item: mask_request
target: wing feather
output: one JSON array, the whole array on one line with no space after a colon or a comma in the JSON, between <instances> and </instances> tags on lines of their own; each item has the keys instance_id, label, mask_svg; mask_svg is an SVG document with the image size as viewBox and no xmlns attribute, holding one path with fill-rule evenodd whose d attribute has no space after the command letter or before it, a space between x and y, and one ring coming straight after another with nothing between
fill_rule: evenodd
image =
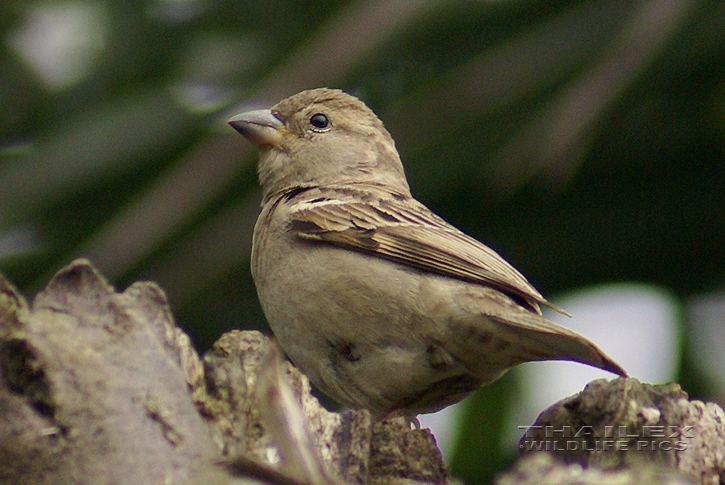
<instances>
[{"instance_id":1,"label":"wing feather","mask_svg":"<svg viewBox=\"0 0 725 485\"><path fill-rule=\"evenodd\" d=\"M292 230L301 238L326 242L353 250L362 251L406 265L451 277L491 286L523 299L532 309L539 311L536 302L565 313L547 301L524 277L493 250L447 223L412 198L401 201L391 198L381 198L375 201L364 202L331 200L298 204L292 216Z\"/></svg>"}]
</instances>

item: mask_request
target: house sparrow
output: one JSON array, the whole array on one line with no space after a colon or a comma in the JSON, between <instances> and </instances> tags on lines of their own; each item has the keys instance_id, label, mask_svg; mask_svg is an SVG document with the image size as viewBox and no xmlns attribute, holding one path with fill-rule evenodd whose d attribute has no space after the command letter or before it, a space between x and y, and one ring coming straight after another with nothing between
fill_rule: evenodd
<instances>
[{"instance_id":1,"label":"house sparrow","mask_svg":"<svg viewBox=\"0 0 725 485\"><path fill-rule=\"evenodd\" d=\"M377 116L363 102L337 89L313 89L289 97L270 109L243 113L228 120L230 125L260 149L259 180L263 190L262 210L254 230L251 268L260 302L270 327L289 358L326 394L348 407L368 409L376 416L399 415L411 416L440 410L501 376L510 367L526 361L573 360L625 376L625 371L587 338L542 318L539 305L554 307L521 274L494 251L444 221L412 197L394 141Z\"/></svg>"}]
</instances>

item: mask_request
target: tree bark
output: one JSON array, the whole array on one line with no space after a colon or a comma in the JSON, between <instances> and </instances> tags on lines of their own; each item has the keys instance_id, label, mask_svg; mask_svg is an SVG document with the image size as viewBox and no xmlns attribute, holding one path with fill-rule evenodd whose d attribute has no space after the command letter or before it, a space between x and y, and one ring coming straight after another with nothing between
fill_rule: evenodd
<instances>
[{"instance_id":1,"label":"tree bark","mask_svg":"<svg viewBox=\"0 0 725 485\"><path fill-rule=\"evenodd\" d=\"M8 281L0 278L0 484L225 484L240 483L315 484L447 483L452 481L430 430L414 429L402 418L374 422L367 411L329 412L311 395L309 381L282 357L273 340L258 332L232 331L222 336L201 360L185 334L176 326L163 291L154 282L135 283L120 294L85 260L77 260L61 270L29 306ZM649 386L632 379L592 382L584 391L547 409L520 443L525 456L513 469L501 475L497 483L645 483L648 476L679 476L694 483L715 484L722 480L725 467L725 417L718 406L689 401L677 385ZM576 451L528 452L556 440L557 434L546 430L588 430L583 440L593 447L605 435L606 425L631 430L629 449ZM643 426L687 429L687 436L646 438L658 444L653 451L635 449ZM686 448L666 450L661 443L685 441Z\"/></svg>"}]
</instances>

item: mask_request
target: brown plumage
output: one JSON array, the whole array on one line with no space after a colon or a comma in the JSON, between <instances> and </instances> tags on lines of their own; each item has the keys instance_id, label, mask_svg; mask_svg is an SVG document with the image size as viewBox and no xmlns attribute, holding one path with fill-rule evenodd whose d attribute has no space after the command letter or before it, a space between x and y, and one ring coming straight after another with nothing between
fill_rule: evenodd
<instances>
[{"instance_id":1,"label":"brown plumage","mask_svg":"<svg viewBox=\"0 0 725 485\"><path fill-rule=\"evenodd\" d=\"M539 303L561 311L546 300L521 274L494 251L444 221L412 197L393 140L377 116L359 100L338 90L316 88L283 100L271 109L244 113L229 120L232 126L260 148L259 176L263 191L262 212L255 227L252 257L252 270L261 304L272 329L286 353L323 391L346 406L369 409L378 416L396 413L410 416L434 411L458 401L518 363L536 360L573 360L626 376L624 370L586 338L541 317Z\"/></svg>"}]
</instances>

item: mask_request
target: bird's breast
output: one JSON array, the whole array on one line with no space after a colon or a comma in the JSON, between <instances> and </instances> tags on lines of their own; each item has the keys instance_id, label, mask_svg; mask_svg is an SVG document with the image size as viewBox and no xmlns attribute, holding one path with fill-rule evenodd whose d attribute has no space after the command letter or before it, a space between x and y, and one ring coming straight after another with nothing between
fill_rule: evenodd
<instances>
[{"instance_id":1,"label":"bird's breast","mask_svg":"<svg viewBox=\"0 0 725 485\"><path fill-rule=\"evenodd\" d=\"M314 383L333 398L351 407L383 411L422 399L413 397L439 381L446 381L451 386L470 388L456 379L466 374L441 343L445 341L448 322L436 320L437 309L424 273L382 259L318 242L298 239L285 230L285 224L267 224L263 230L258 227L254 237L253 270L261 305L275 335L291 360L307 374Z\"/></svg>"}]
</instances>

